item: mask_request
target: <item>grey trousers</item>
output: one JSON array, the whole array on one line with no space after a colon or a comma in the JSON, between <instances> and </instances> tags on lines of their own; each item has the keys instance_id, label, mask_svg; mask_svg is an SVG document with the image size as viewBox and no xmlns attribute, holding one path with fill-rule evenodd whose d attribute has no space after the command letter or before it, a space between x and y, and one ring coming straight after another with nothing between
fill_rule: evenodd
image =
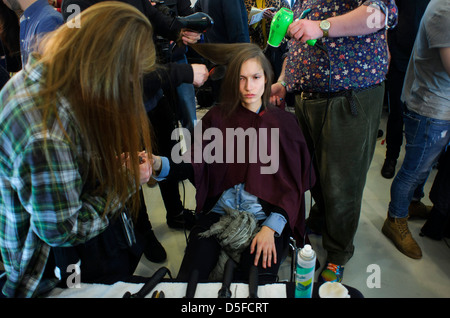
<instances>
[{"instance_id":1,"label":"grey trousers","mask_svg":"<svg viewBox=\"0 0 450 318\"><path fill-rule=\"evenodd\" d=\"M295 111L311 152L318 177L316 185L311 191L315 204L314 208L310 212L310 217L324 220L322 228L322 237L323 246L327 253L327 261L339 265L345 265L355 252L353 242L358 226L361 209L362 197L367 175L374 153L383 105L384 95L384 83L375 87L358 92L352 92L352 97L356 107L357 113L351 111L351 107L348 98L343 96L330 98L327 108L327 99L302 99L301 95L296 95Z\"/></svg>"}]
</instances>

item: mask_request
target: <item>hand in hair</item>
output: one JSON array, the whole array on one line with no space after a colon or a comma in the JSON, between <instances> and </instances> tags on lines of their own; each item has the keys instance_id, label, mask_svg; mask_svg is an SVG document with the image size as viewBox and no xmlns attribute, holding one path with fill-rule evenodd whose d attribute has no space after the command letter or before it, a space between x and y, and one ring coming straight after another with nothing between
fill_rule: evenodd
<instances>
[{"instance_id":1,"label":"hand in hair","mask_svg":"<svg viewBox=\"0 0 450 318\"><path fill-rule=\"evenodd\" d=\"M144 151L138 153L139 158L139 162L140 184L142 185L148 182L149 181L152 174L152 163L149 161L147 153ZM123 166L128 169L130 168L130 156L126 153L121 154L121 159L123 163Z\"/></svg>"},{"instance_id":2,"label":"hand in hair","mask_svg":"<svg viewBox=\"0 0 450 318\"><path fill-rule=\"evenodd\" d=\"M148 156L146 152L140 152L139 155L140 164L139 162L140 178L140 184L142 185L146 183L150 180L152 173L152 165L150 161L148 160Z\"/></svg>"}]
</instances>

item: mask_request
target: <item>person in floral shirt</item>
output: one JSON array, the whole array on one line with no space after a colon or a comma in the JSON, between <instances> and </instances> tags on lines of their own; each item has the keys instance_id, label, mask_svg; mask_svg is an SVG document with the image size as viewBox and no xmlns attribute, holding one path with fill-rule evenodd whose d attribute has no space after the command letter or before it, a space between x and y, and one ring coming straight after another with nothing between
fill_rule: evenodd
<instances>
[{"instance_id":1,"label":"person in floral shirt","mask_svg":"<svg viewBox=\"0 0 450 318\"><path fill-rule=\"evenodd\" d=\"M344 266L351 258L354 252L353 240L358 227L362 198L368 170L373 157L384 99L384 83L388 67L388 50L386 38L386 29L396 26L398 14L394 0L359 1L355 0L306 0L297 2L294 7L294 22L289 26L288 35L292 38L289 42L289 52L285 61L285 71L279 76L279 81L272 86L273 101L283 97L287 90L295 93L295 110L304 134L309 142L309 148L314 157L314 162L319 181L311 192L315 202L309 214L308 225L313 231L320 231L323 236L323 246L327 253L327 261L319 279L323 281L342 281ZM305 19L297 20L306 9L311 9ZM317 42L314 47L305 42L315 38Z\"/></svg>"}]
</instances>

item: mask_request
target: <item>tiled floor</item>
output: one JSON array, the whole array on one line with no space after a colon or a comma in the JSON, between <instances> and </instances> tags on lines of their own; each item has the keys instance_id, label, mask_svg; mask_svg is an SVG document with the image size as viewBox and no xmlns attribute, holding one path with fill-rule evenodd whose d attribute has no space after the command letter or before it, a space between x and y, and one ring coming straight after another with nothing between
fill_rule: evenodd
<instances>
[{"instance_id":1,"label":"tiled floor","mask_svg":"<svg viewBox=\"0 0 450 318\"><path fill-rule=\"evenodd\" d=\"M362 292L365 297L372 298L403 298L420 297L424 298L433 297L437 298L450 297L450 240L444 241L435 241L418 235L424 220L410 220L409 225L411 232L423 250L423 258L419 260L413 260L401 254L381 232L381 228L385 219L390 198L389 190L392 180L384 179L379 172L384 161L385 149L381 137L378 141L373 161L369 172L365 189L359 228L355 238L355 254L345 268L343 283L356 288ZM183 254L186 243L186 237L183 231L170 229L165 222L165 211L158 188L151 188L145 187L144 191L148 208L149 216L157 236L167 251L168 257L164 263L159 264L151 263L143 257L135 274L151 276L160 266L167 266L172 274L176 276ZM322 265L326 262L326 254L321 245L321 237L311 234L310 238ZM184 185L186 202L185 207L193 209L195 206L194 196L195 190L189 182L185 180ZM285 280L290 278L290 259L287 259L280 270L280 279ZM426 195L429 190L436 171L433 171L426 186ZM381 128L385 128L386 115L384 113ZM427 194L422 202L430 204ZM402 154L398 164L402 163ZM180 183L181 195L183 188ZM199 111L199 118L203 114Z\"/></svg>"}]
</instances>

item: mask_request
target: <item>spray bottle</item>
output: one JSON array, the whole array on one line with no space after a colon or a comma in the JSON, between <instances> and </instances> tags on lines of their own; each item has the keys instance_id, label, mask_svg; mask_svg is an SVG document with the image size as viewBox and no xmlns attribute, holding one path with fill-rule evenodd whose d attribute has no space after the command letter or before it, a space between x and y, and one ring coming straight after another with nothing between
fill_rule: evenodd
<instances>
[{"instance_id":1,"label":"spray bottle","mask_svg":"<svg viewBox=\"0 0 450 318\"><path fill-rule=\"evenodd\" d=\"M314 279L316 259L316 255L310 244L306 244L302 249L298 251L295 281L295 298L311 298L312 294Z\"/></svg>"}]
</instances>

